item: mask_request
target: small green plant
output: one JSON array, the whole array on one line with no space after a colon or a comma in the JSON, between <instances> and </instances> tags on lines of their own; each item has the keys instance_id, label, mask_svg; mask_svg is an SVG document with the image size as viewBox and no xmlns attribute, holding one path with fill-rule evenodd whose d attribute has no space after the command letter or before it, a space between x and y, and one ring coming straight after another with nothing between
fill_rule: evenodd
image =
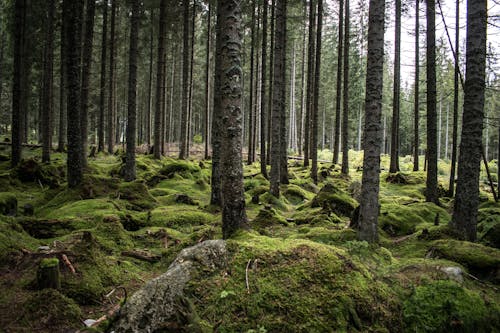
<instances>
[{"instance_id":1,"label":"small green plant","mask_svg":"<svg viewBox=\"0 0 500 333\"><path fill-rule=\"evenodd\" d=\"M200 134L195 134L193 137L193 142L197 144L201 144L203 141L202 135Z\"/></svg>"}]
</instances>

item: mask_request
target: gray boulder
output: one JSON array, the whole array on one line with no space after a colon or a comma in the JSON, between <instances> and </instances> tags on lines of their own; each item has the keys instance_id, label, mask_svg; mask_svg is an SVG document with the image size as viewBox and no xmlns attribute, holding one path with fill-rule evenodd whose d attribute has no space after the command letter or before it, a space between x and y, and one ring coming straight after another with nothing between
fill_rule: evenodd
<instances>
[{"instance_id":1,"label":"gray boulder","mask_svg":"<svg viewBox=\"0 0 500 333\"><path fill-rule=\"evenodd\" d=\"M209 240L188 248L183 249L165 273L149 282L128 299L125 305L120 312L112 330L117 333L142 332L146 333L164 331L170 331L175 327L179 317L179 311L182 316L183 309L179 307L179 303L184 304L184 288L197 272L203 271L204 273L211 272L223 268L227 263L227 252L224 240Z\"/></svg>"}]
</instances>

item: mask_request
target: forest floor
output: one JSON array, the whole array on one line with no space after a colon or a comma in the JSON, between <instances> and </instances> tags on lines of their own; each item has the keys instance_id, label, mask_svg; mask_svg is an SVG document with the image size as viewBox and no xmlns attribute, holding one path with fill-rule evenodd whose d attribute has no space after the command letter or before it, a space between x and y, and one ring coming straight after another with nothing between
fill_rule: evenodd
<instances>
[{"instance_id":1,"label":"forest floor","mask_svg":"<svg viewBox=\"0 0 500 333\"><path fill-rule=\"evenodd\" d=\"M199 325L197 331L239 332L500 332L500 204L494 202L482 176L477 244L452 239L447 228L453 201L444 196L449 165L440 161L441 207L424 202L425 173L411 171L411 158L401 158L402 172L395 175L381 173L380 247L357 241L355 231L348 227L360 190L362 155L352 151L350 177L342 176L338 168L326 163L320 165L320 183L313 184L301 161L289 161L290 184L281 186L281 199L268 195L269 182L259 174L259 164L245 166L244 181L250 230L240 232L227 243L231 255L228 267L222 272L202 274L192 279L186 291ZM221 238L220 213L217 208L209 205L211 162L199 160L183 161L167 158L158 161L142 154L137 161L138 181L127 183L120 179L121 157L101 154L90 160L83 186L68 190L65 181L65 154L53 154L51 163L41 164L39 148L25 149L25 158L18 168L10 169L7 146L0 146L0 332L43 332L106 331L108 320L93 329L85 329L83 320L100 318L152 278L164 273L182 249L206 240ZM37 272L43 258L59 258L61 288L38 290ZM192 331L181 323L180 331ZM490 165L496 173L496 160ZM383 166L389 163L384 155Z\"/></svg>"}]
</instances>

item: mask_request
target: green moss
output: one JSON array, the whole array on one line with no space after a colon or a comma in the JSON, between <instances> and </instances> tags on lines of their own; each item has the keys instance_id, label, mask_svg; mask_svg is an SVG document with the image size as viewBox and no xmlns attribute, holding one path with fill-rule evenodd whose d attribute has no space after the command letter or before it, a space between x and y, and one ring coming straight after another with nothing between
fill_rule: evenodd
<instances>
[{"instance_id":1,"label":"green moss","mask_svg":"<svg viewBox=\"0 0 500 333\"><path fill-rule=\"evenodd\" d=\"M281 195L279 199L275 197L268 192L266 192L260 196L260 199L262 203L271 205L274 208L279 210L283 212L286 212L290 210L287 199Z\"/></svg>"},{"instance_id":2,"label":"green moss","mask_svg":"<svg viewBox=\"0 0 500 333\"><path fill-rule=\"evenodd\" d=\"M319 192L314 198L311 203L311 207L321 207L335 213L339 215L350 217L357 206L357 202L345 192L331 183L326 183L323 187Z\"/></svg>"},{"instance_id":3,"label":"green moss","mask_svg":"<svg viewBox=\"0 0 500 333\"><path fill-rule=\"evenodd\" d=\"M17 199L15 195L7 192L0 192L0 214L7 215L15 216L17 213L17 209L18 203Z\"/></svg>"},{"instance_id":4,"label":"green moss","mask_svg":"<svg viewBox=\"0 0 500 333\"><path fill-rule=\"evenodd\" d=\"M12 218L0 216L0 263L11 260L10 259L11 252L18 251L24 248L27 249L34 249L39 246L39 242L35 239L28 235L18 223Z\"/></svg>"},{"instance_id":5,"label":"green moss","mask_svg":"<svg viewBox=\"0 0 500 333\"><path fill-rule=\"evenodd\" d=\"M322 227L312 227L305 230L296 235L292 236L293 238L308 239L320 243L330 245L337 245L347 241L351 241L356 239L356 232L351 229L343 229L339 230Z\"/></svg>"},{"instance_id":6,"label":"green moss","mask_svg":"<svg viewBox=\"0 0 500 333\"><path fill-rule=\"evenodd\" d=\"M488 312L484 303L480 296L473 292L464 289L453 282L449 281L436 281L429 284L417 287L409 299L404 302L403 314L406 326L409 331L421 332L482 332L493 331L491 324L493 323L488 320Z\"/></svg>"},{"instance_id":7,"label":"green moss","mask_svg":"<svg viewBox=\"0 0 500 333\"><path fill-rule=\"evenodd\" d=\"M283 192L283 195L286 197L289 202L295 205L301 204L302 203L306 200L310 200L314 197L312 193L305 190L297 185L291 184L288 184Z\"/></svg>"},{"instance_id":8,"label":"green moss","mask_svg":"<svg viewBox=\"0 0 500 333\"><path fill-rule=\"evenodd\" d=\"M133 210L148 210L152 209L157 206L157 202L153 196L149 193L148 189L144 183L140 181L135 181L133 182L125 183L121 183L116 194L116 198L127 201L126 207Z\"/></svg>"},{"instance_id":9,"label":"green moss","mask_svg":"<svg viewBox=\"0 0 500 333\"><path fill-rule=\"evenodd\" d=\"M295 212L292 216L292 218L297 225L308 224L312 226L328 226L334 224L340 224L344 221L335 214L330 212L325 212L322 208L316 207L318 208L303 208Z\"/></svg>"},{"instance_id":10,"label":"green moss","mask_svg":"<svg viewBox=\"0 0 500 333\"><path fill-rule=\"evenodd\" d=\"M433 225L437 214L439 214L439 224L447 224L450 219L450 215L442 208L431 203L420 202L408 205L394 204L382 204L379 219L379 227L391 236L399 236L408 235L424 228L428 228Z\"/></svg>"},{"instance_id":11,"label":"green moss","mask_svg":"<svg viewBox=\"0 0 500 333\"><path fill-rule=\"evenodd\" d=\"M57 266L59 265L59 260L56 258L45 258L40 261L40 268L47 268Z\"/></svg>"},{"instance_id":12,"label":"green moss","mask_svg":"<svg viewBox=\"0 0 500 333\"><path fill-rule=\"evenodd\" d=\"M278 225L283 225L287 227L288 223L284 217L279 214L276 210L270 207L265 207L260 210L256 218L250 223L251 227L257 230L262 231L268 228Z\"/></svg>"},{"instance_id":13,"label":"green moss","mask_svg":"<svg viewBox=\"0 0 500 333\"><path fill-rule=\"evenodd\" d=\"M189 228L196 225L201 225L210 224L215 221L215 217L211 214L205 212L196 207L185 205L178 205L174 206L162 207L152 210L151 215L150 224L154 226L163 226L177 228Z\"/></svg>"},{"instance_id":14,"label":"green moss","mask_svg":"<svg viewBox=\"0 0 500 333\"><path fill-rule=\"evenodd\" d=\"M494 279L492 280L500 281L500 250L493 248L487 247L483 245L469 242L450 239L438 240L433 242L431 250L434 256L448 259L467 266L472 272L480 277Z\"/></svg>"},{"instance_id":15,"label":"green moss","mask_svg":"<svg viewBox=\"0 0 500 333\"><path fill-rule=\"evenodd\" d=\"M168 178L173 178L176 174L181 176L184 178L192 178L194 173L199 173L201 169L198 165L192 162L179 160L169 160L166 165L163 166L159 172L159 174Z\"/></svg>"},{"instance_id":16,"label":"green moss","mask_svg":"<svg viewBox=\"0 0 500 333\"><path fill-rule=\"evenodd\" d=\"M500 207L493 206L484 208L484 207L479 209L477 230L478 234L478 238L483 244L494 247L500 248Z\"/></svg>"},{"instance_id":17,"label":"green moss","mask_svg":"<svg viewBox=\"0 0 500 333\"><path fill-rule=\"evenodd\" d=\"M24 314L23 321L27 321L31 331L49 331L53 332L66 330L71 328L76 329L81 328L81 320L82 314L80 309L73 301L56 290L48 288L34 293L26 302L23 306L25 310Z\"/></svg>"}]
</instances>

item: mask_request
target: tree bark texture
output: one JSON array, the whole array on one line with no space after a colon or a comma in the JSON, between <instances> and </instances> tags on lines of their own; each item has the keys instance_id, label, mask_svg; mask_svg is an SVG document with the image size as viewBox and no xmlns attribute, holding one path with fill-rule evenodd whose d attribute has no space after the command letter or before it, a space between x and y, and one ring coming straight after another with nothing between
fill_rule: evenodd
<instances>
[{"instance_id":1,"label":"tree bark texture","mask_svg":"<svg viewBox=\"0 0 500 333\"><path fill-rule=\"evenodd\" d=\"M268 113L270 113L266 109L266 91L267 55L267 35L268 5L265 0L263 3L263 12L262 35L262 52L261 59L262 63L261 72L261 85L260 118L261 116L260 125L260 162L261 172L264 177L268 178L267 170L266 165L266 142L267 136L266 129Z\"/></svg>"},{"instance_id":2,"label":"tree bark texture","mask_svg":"<svg viewBox=\"0 0 500 333\"><path fill-rule=\"evenodd\" d=\"M344 0L339 0L339 33L338 37L337 58L337 80L336 89L335 112L334 144L333 149L333 163L337 165L339 160L340 142L341 114L342 86L342 73L344 38Z\"/></svg>"},{"instance_id":3,"label":"tree bark texture","mask_svg":"<svg viewBox=\"0 0 500 333\"><path fill-rule=\"evenodd\" d=\"M114 150L115 120L115 108L114 104L115 100L114 92L114 80L115 58L115 35L116 23L115 25L116 17L116 0L111 0L111 5L110 40L109 69L108 92L108 127L107 137L108 139L108 153L112 154Z\"/></svg>"},{"instance_id":4,"label":"tree bark texture","mask_svg":"<svg viewBox=\"0 0 500 333\"><path fill-rule=\"evenodd\" d=\"M415 19L415 68L414 101L414 139L413 146L414 150L413 155L414 163L413 167L413 171L419 171L419 147L420 143L419 136L419 90L420 68L419 39L419 35L420 29L419 25L420 5L420 0L416 0Z\"/></svg>"},{"instance_id":5,"label":"tree bark texture","mask_svg":"<svg viewBox=\"0 0 500 333\"><path fill-rule=\"evenodd\" d=\"M455 184L456 165L458 146L458 125L459 103L459 76L460 70L459 65L459 25L460 21L459 16L459 10L460 6L458 0L456 2L456 9L455 16L456 14L455 29L455 55L454 78L454 89L453 112L452 144L452 152L450 174L448 195L452 198L454 194Z\"/></svg>"},{"instance_id":6,"label":"tree bark texture","mask_svg":"<svg viewBox=\"0 0 500 333\"><path fill-rule=\"evenodd\" d=\"M315 81L313 94L312 135L311 154L312 160L311 177L316 185L318 181L318 118L319 96L320 80L321 50L322 29L323 9L323 0L318 0L317 11L318 15L317 20L317 34L316 39L315 62Z\"/></svg>"},{"instance_id":7,"label":"tree bark texture","mask_svg":"<svg viewBox=\"0 0 500 333\"><path fill-rule=\"evenodd\" d=\"M345 37L344 41L343 72L343 103L342 126L342 160L341 173L347 175L349 172L349 166L348 153L349 147L348 143L349 133L349 54L350 32L350 5L349 0L345 0L345 8L344 37Z\"/></svg>"},{"instance_id":8,"label":"tree bark texture","mask_svg":"<svg viewBox=\"0 0 500 333\"><path fill-rule=\"evenodd\" d=\"M315 37L315 29L316 15L314 1L310 0L309 4L310 8L309 7L308 49L307 83L306 100L306 109L304 131L304 168L309 166L310 153L311 143L310 145L311 137L311 116L313 100L314 72L314 63Z\"/></svg>"},{"instance_id":9,"label":"tree bark texture","mask_svg":"<svg viewBox=\"0 0 500 333\"><path fill-rule=\"evenodd\" d=\"M162 104L163 106L162 95L164 82L163 77L164 73L165 51L165 38L166 22L167 0L161 0L160 5L159 31L158 36L157 70L156 81L155 111L154 124L154 142L153 153L155 159L161 159L161 135L162 113Z\"/></svg>"},{"instance_id":10,"label":"tree bark texture","mask_svg":"<svg viewBox=\"0 0 500 333\"><path fill-rule=\"evenodd\" d=\"M100 81L99 113L98 128L98 152L104 152L105 138L104 140L105 134L104 126L105 120L105 111L106 89L106 69L107 47L107 38L108 4L108 0L103 1L103 20L102 27L101 50L101 58Z\"/></svg>"},{"instance_id":11,"label":"tree bark texture","mask_svg":"<svg viewBox=\"0 0 500 333\"><path fill-rule=\"evenodd\" d=\"M390 172L394 173L399 171L399 142L400 104L400 62L401 53L400 55L401 47L401 0L395 0L395 34L394 69L393 92L393 115L392 120L391 141Z\"/></svg>"},{"instance_id":12,"label":"tree bark texture","mask_svg":"<svg viewBox=\"0 0 500 333\"><path fill-rule=\"evenodd\" d=\"M181 124L181 134L180 141L179 158L183 159L187 157L186 146L186 142L188 133L188 129L189 95L189 0L183 0L184 11L183 16L183 57L182 80L183 83L182 88L182 99Z\"/></svg>"},{"instance_id":13,"label":"tree bark texture","mask_svg":"<svg viewBox=\"0 0 500 333\"><path fill-rule=\"evenodd\" d=\"M43 142L42 155L42 162L50 162L50 152L52 140L51 126L52 112L53 81L53 48L54 34L55 6L54 2L50 1L47 6L48 11L45 44L44 66L43 79L44 84L42 102L42 116L40 120L42 124L42 138Z\"/></svg>"},{"instance_id":14,"label":"tree bark texture","mask_svg":"<svg viewBox=\"0 0 500 333\"><path fill-rule=\"evenodd\" d=\"M216 78L219 82L215 91L218 101L216 107L220 107L219 115L222 121L221 132L221 139L222 143L221 150L221 166L224 171L221 175L222 200L223 204L222 215L222 225L223 237L227 239L247 223L243 182L242 149L242 89L241 85L242 77L241 61L242 31L241 0L218 0L218 6L217 25L218 35L221 39L217 39L218 48L216 64L220 66L216 68Z\"/></svg>"},{"instance_id":15,"label":"tree bark texture","mask_svg":"<svg viewBox=\"0 0 500 333\"><path fill-rule=\"evenodd\" d=\"M479 179L482 148L482 137L484 113L484 106L486 55L487 0L468 0L467 5L467 26L466 49L466 70L464 92L464 107L463 114L462 135L458 165L458 179L451 226L457 233L460 238L470 241L476 241L477 216L479 201Z\"/></svg>"},{"instance_id":16,"label":"tree bark texture","mask_svg":"<svg viewBox=\"0 0 500 333\"><path fill-rule=\"evenodd\" d=\"M370 0L369 9L368 45L365 108L365 117L364 140L363 144L364 152L360 207L359 214L359 227L357 235L358 239L370 242L378 242L379 191L380 173L380 159L382 140L381 118L382 108L383 74L384 48L384 34L385 0Z\"/></svg>"}]
</instances>

